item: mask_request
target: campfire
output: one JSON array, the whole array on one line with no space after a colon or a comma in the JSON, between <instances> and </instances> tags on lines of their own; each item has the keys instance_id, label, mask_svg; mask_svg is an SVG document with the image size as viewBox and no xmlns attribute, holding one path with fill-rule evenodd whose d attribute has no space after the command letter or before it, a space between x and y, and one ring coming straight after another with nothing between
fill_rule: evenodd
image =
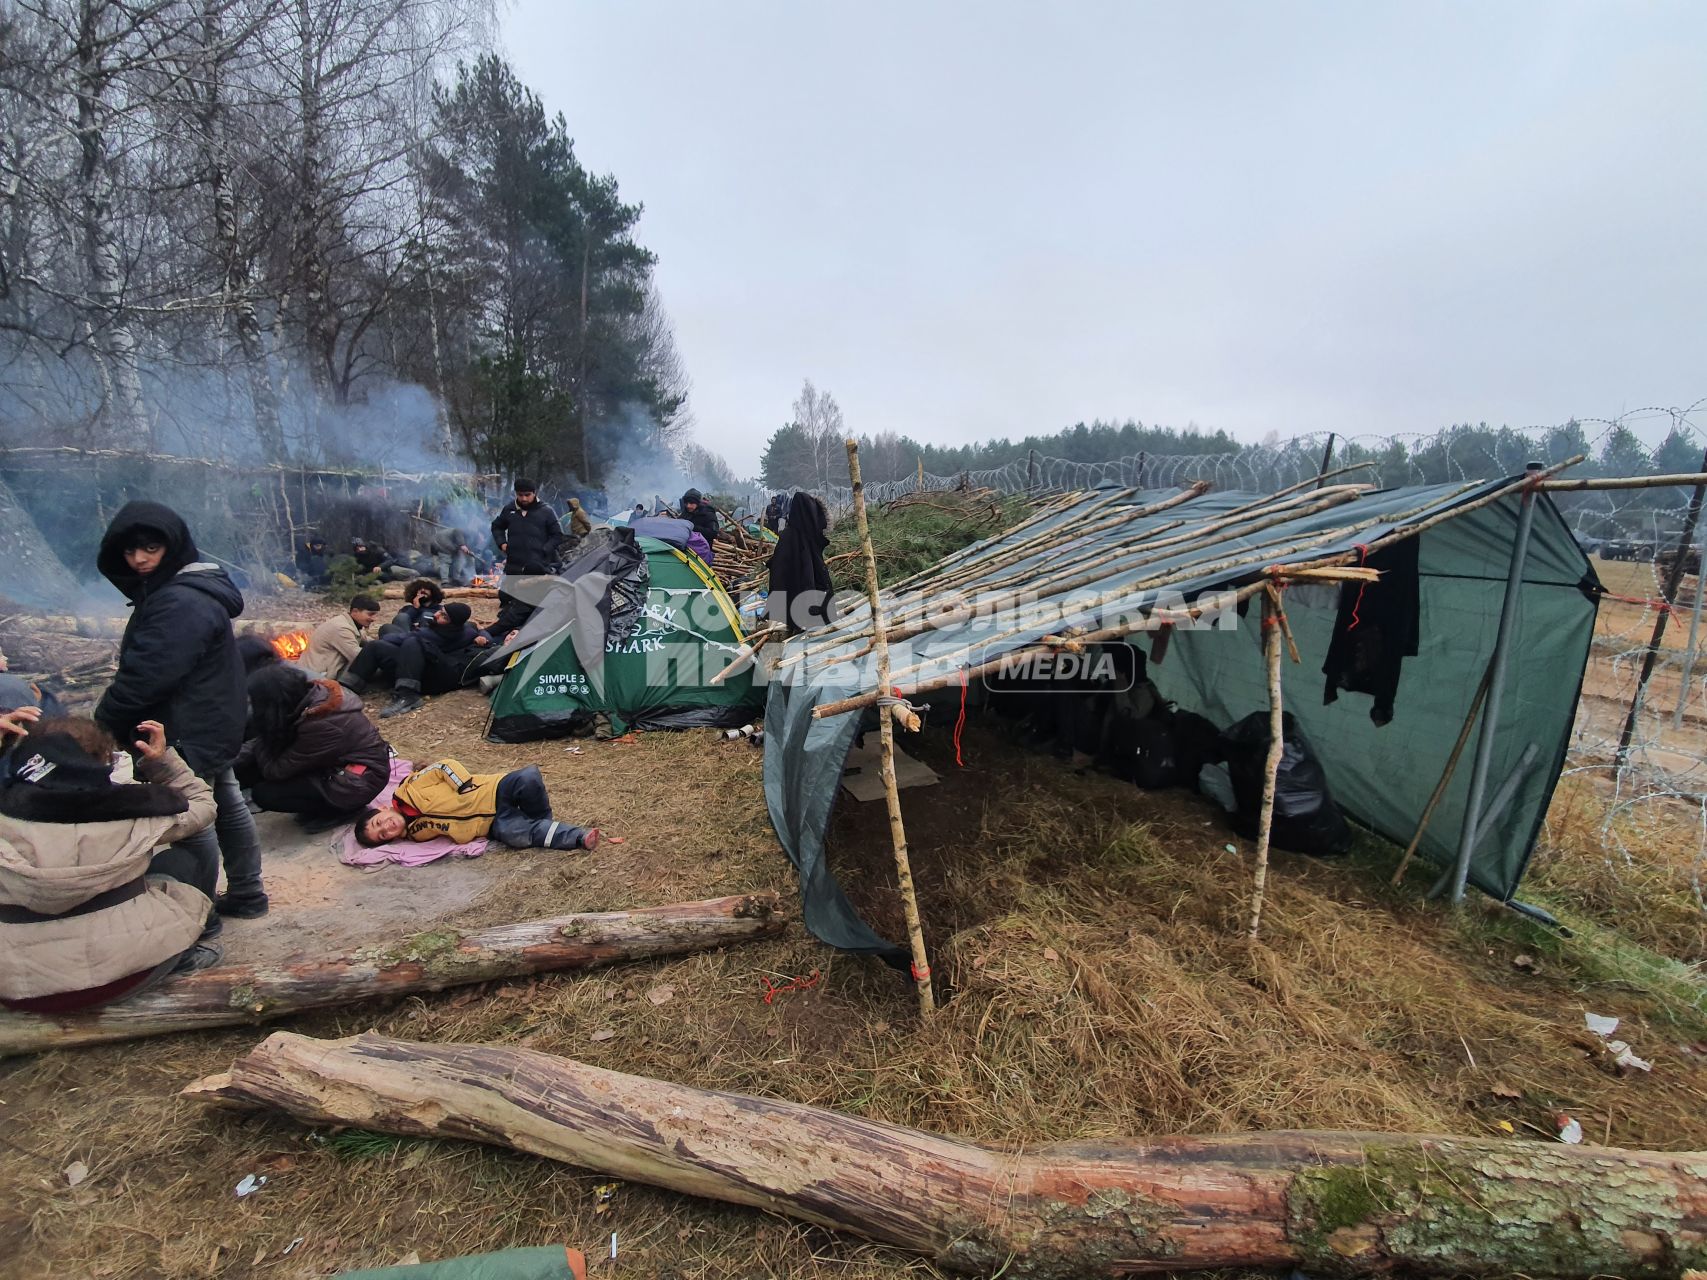
<instances>
[{"instance_id":1,"label":"campfire","mask_svg":"<svg viewBox=\"0 0 1707 1280\"><path fill-rule=\"evenodd\" d=\"M293 661L301 656L309 646L310 636L304 629L276 635L270 641L272 648L282 659Z\"/></svg>"}]
</instances>

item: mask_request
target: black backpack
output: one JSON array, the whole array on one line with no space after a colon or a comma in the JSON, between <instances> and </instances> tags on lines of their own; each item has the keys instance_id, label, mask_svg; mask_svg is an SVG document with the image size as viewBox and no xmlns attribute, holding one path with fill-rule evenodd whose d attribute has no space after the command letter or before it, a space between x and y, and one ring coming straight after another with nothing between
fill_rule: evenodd
<instances>
[{"instance_id":1,"label":"black backpack","mask_svg":"<svg viewBox=\"0 0 1707 1280\"><path fill-rule=\"evenodd\" d=\"M1277 777L1271 843L1279 849L1319 856L1337 855L1350 851L1351 832L1332 797L1323 768L1292 714L1283 714L1283 750ZM1238 807L1232 819L1235 830L1247 839L1257 838L1269 740L1269 712L1260 710L1240 720L1220 738Z\"/></svg>"}]
</instances>

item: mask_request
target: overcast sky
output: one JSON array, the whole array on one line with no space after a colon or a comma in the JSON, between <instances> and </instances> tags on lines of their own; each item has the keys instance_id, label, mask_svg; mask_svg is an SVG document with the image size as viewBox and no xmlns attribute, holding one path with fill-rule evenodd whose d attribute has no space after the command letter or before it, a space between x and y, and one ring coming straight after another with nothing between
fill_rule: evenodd
<instances>
[{"instance_id":1,"label":"overcast sky","mask_svg":"<svg viewBox=\"0 0 1707 1280\"><path fill-rule=\"evenodd\" d=\"M566 118L584 164L617 175L624 197L646 205L639 237L659 255L658 278L691 376L699 439L748 473L807 377L837 396L850 427L948 443L1050 430L1094 417L1223 428L1244 439L1330 429L1352 434L1427 431L1464 419L1526 425L1707 397L1707 3L1616 3L940 3L519 0L504 22L506 50L523 78Z\"/></svg>"}]
</instances>

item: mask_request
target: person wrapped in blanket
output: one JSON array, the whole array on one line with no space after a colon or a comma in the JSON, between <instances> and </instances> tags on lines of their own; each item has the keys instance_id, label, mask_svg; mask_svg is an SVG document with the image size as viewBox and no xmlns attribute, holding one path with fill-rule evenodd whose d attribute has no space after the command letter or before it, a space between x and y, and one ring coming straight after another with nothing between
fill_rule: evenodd
<instances>
[{"instance_id":1,"label":"person wrapped in blanket","mask_svg":"<svg viewBox=\"0 0 1707 1280\"><path fill-rule=\"evenodd\" d=\"M415 770L397 785L388 807L366 809L357 820L354 834L361 845L374 847L406 839L424 841L446 836L461 845L486 836L512 848L597 849L601 834L596 827L580 827L561 822L553 816L550 799L538 766L531 765L503 774L474 774L452 758Z\"/></svg>"}]
</instances>

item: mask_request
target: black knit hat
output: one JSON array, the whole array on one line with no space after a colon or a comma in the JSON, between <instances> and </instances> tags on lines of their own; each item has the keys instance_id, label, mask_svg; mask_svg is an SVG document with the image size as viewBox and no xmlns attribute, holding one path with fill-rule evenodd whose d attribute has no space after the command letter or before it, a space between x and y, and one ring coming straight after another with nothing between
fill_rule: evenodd
<instances>
[{"instance_id":1,"label":"black knit hat","mask_svg":"<svg viewBox=\"0 0 1707 1280\"><path fill-rule=\"evenodd\" d=\"M452 601L443 605L444 612L451 623L460 626L468 622L471 615L471 609L469 605L460 601Z\"/></svg>"},{"instance_id":2,"label":"black knit hat","mask_svg":"<svg viewBox=\"0 0 1707 1280\"><path fill-rule=\"evenodd\" d=\"M537 492L537 485L533 480L525 478L519 477L515 479L513 488L516 493L533 492Z\"/></svg>"}]
</instances>

